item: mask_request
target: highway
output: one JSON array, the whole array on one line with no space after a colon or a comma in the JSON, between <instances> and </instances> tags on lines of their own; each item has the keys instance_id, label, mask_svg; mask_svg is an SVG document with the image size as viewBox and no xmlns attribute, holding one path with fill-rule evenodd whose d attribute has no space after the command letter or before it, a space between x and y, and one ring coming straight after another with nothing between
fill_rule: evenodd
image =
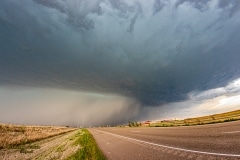
<instances>
[{"instance_id":1,"label":"highway","mask_svg":"<svg viewBox=\"0 0 240 160\"><path fill-rule=\"evenodd\" d=\"M223 160L227 159L232 160L240 160L240 121L236 121L232 122L194 126L170 127L160 127L156 128L144 127L131 128L131 127L122 128L118 127L98 128L91 128L88 130L92 133L100 148L106 156L108 160L179 160L184 159L205 160L212 160L216 159Z\"/></svg>"}]
</instances>

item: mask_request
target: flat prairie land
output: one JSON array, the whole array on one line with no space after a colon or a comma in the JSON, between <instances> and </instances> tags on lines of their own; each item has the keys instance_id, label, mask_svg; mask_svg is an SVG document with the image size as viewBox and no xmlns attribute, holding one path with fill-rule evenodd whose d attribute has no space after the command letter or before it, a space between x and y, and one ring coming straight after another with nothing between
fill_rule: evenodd
<instances>
[{"instance_id":1,"label":"flat prairie land","mask_svg":"<svg viewBox=\"0 0 240 160\"><path fill-rule=\"evenodd\" d=\"M64 159L76 152L79 149L80 145L72 145L74 141L74 136L78 130L75 128L65 127L43 126L26 126L7 124L0 124L0 160L23 159Z\"/></svg>"},{"instance_id":2,"label":"flat prairie land","mask_svg":"<svg viewBox=\"0 0 240 160\"><path fill-rule=\"evenodd\" d=\"M70 156L79 150L80 146L81 145L74 145L75 139L75 135L78 131L79 130L76 130L69 132L55 136L37 141L30 143L11 148L5 149L0 149L0 159L3 160L13 160L11 159L18 160L30 159L41 160L59 160L68 158Z\"/></svg>"},{"instance_id":3,"label":"flat prairie land","mask_svg":"<svg viewBox=\"0 0 240 160\"><path fill-rule=\"evenodd\" d=\"M14 147L25 144L43 139L61 134L75 130L74 128L65 127L45 126L26 126L20 125L4 124L0 124L0 149L14 148Z\"/></svg>"}]
</instances>

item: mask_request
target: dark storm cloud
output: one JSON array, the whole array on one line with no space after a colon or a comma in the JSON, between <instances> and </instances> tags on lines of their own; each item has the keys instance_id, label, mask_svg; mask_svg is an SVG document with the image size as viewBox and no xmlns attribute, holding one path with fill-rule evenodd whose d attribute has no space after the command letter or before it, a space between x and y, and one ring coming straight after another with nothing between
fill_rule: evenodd
<instances>
[{"instance_id":1,"label":"dark storm cloud","mask_svg":"<svg viewBox=\"0 0 240 160\"><path fill-rule=\"evenodd\" d=\"M50 1L44 0L24 0L20 1L14 0L0 0L0 85L17 85L59 88L118 94L136 99L144 105L157 105L167 102L179 101L188 98L188 94L196 90L202 91L227 85L231 81L239 77L240 42L240 2L236 0L223 1L211 0L198 1L188 0L171 1L165 0L138 1L134 0L73 0L69 1L61 0L54 0Z\"/></svg>"}]
</instances>

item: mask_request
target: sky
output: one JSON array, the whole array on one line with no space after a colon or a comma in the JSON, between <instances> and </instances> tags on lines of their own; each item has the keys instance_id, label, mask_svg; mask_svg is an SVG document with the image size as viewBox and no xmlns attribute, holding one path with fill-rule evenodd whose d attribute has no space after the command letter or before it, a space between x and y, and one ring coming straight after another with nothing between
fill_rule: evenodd
<instances>
[{"instance_id":1,"label":"sky","mask_svg":"<svg viewBox=\"0 0 240 160\"><path fill-rule=\"evenodd\" d=\"M5 123L54 125L73 125L77 126L96 125L109 125L125 123L130 120L162 119L167 118L180 118L204 115L239 109L240 83L240 44L240 2L236 0L205 0L199 1L189 0L55 0L0 0L0 122Z\"/></svg>"}]
</instances>

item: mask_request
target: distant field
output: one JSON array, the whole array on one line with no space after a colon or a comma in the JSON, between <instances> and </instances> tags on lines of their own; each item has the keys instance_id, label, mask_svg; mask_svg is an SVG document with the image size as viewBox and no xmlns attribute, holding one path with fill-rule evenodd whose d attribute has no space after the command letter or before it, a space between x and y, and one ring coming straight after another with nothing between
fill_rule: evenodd
<instances>
[{"instance_id":1,"label":"distant field","mask_svg":"<svg viewBox=\"0 0 240 160\"><path fill-rule=\"evenodd\" d=\"M9 148L15 147L20 145L25 144L43 139L61 134L74 130L73 128L63 127L43 126L26 126L20 125L4 124L0 124L0 149Z\"/></svg>"},{"instance_id":2,"label":"distant field","mask_svg":"<svg viewBox=\"0 0 240 160\"><path fill-rule=\"evenodd\" d=\"M217 114L206 116L192 118L188 118L183 120L171 120L159 121L155 123L152 123L148 126L152 127L156 127L179 126L197 125L209 124L214 123L219 123L231 121L240 120L240 110L236 110L234 111Z\"/></svg>"}]
</instances>

